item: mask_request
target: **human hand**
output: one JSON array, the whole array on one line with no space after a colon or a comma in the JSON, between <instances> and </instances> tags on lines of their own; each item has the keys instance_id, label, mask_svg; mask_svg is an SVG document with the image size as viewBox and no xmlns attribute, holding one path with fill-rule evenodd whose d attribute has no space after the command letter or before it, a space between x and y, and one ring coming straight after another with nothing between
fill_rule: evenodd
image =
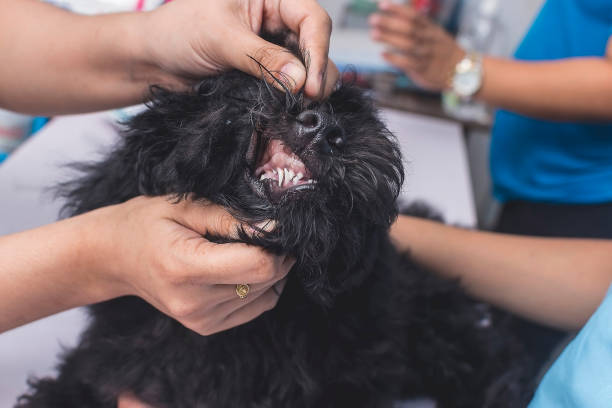
<instances>
[{"instance_id":1,"label":"human hand","mask_svg":"<svg viewBox=\"0 0 612 408\"><path fill-rule=\"evenodd\" d=\"M117 404L117 408L154 408L149 405L145 404L140 401L130 393L124 393L119 396Z\"/></svg>"},{"instance_id":2,"label":"human hand","mask_svg":"<svg viewBox=\"0 0 612 408\"><path fill-rule=\"evenodd\" d=\"M438 91L448 88L456 65L465 55L465 51L458 45L454 38L441 27L433 22L426 16L409 6L391 3L389 0L380 2L379 7L382 12L370 16L371 34L372 38L389 46L390 50L383 53L383 58L391 64L402 70L419 85L425 88Z\"/></svg>"},{"instance_id":3,"label":"human hand","mask_svg":"<svg viewBox=\"0 0 612 408\"><path fill-rule=\"evenodd\" d=\"M112 288L112 297L124 295L137 295L164 313L200 334L209 335L248 322L276 305L285 282L285 277L295 262L292 258L270 255L260 248L240 243L216 244L202 237L207 233L219 236L234 236L240 224L224 208L211 204L185 200L173 205L168 197L138 197L121 204L103 208L90 213L96 220L90 233L93 247L100 250L87 252L92 254L87 263L94 266L95 271L102 274L107 287ZM250 291L245 299L238 298L236 284L250 284Z\"/></svg>"},{"instance_id":4,"label":"human hand","mask_svg":"<svg viewBox=\"0 0 612 408\"><path fill-rule=\"evenodd\" d=\"M293 92L304 87L307 97L318 98L329 95L339 76L334 63L328 60L329 39L331 32L331 20L323 8L314 0L223 0L181 0L171 2L147 14L145 26L141 31L145 47L153 63L185 83L200 77L213 74L229 68L236 68L255 76L261 77L261 68L250 56L275 74L282 73L294 81ZM257 35L263 29L270 31L288 29L298 35L299 43L309 54L308 74L300 61L285 49L265 41Z\"/></svg>"}]
</instances>

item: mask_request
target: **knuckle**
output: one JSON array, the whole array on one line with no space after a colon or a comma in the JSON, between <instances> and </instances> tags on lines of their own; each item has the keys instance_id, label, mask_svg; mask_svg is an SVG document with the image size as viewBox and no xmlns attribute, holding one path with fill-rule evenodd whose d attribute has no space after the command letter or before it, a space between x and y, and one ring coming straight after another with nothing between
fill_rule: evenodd
<instances>
[{"instance_id":1,"label":"knuckle","mask_svg":"<svg viewBox=\"0 0 612 408\"><path fill-rule=\"evenodd\" d=\"M321 22L325 28L327 28L331 33L333 25L333 21L329 14L324 10L322 10L320 20L321 18Z\"/></svg>"},{"instance_id":2,"label":"knuckle","mask_svg":"<svg viewBox=\"0 0 612 408\"><path fill-rule=\"evenodd\" d=\"M180 298L177 298L170 301L167 306L169 311L172 316L178 319L185 319L191 315L197 310L197 306L192 303Z\"/></svg>"},{"instance_id":3,"label":"knuckle","mask_svg":"<svg viewBox=\"0 0 612 408\"><path fill-rule=\"evenodd\" d=\"M254 263L253 279L256 279L256 282L265 282L270 280L275 277L275 272L274 263L271 255L261 254Z\"/></svg>"}]
</instances>

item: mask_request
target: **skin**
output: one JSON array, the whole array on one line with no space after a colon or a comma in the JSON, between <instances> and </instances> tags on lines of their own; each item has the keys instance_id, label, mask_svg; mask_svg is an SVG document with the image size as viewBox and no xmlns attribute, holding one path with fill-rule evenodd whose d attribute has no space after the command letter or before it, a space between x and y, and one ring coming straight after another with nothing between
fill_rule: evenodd
<instances>
[{"instance_id":1,"label":"skin","mask_svg":"<svg viewBox=\"0 0 612 408\"><path fill-rule=\"evenodd\" d=\"M460 229L430 221L401 215L391 228L391 237L398 249L409 251L416 261L445 277L458 279L467 292L479 298L524 317L549 326L569 330L576 330L582 327L600 304L612 280L612 240L540 238L508 235Z\"/></svg>"},{"instance_id":2,"label":"skin","mask_svg":"<svg viewBox=\"0 0 612 408\"><path fill-rule=\"evenodd\" d=\"M542 119L569 121L607 121L612 119L612 41L609 41L605 57L571 58L540 62L528 62L483 56L483 84L475 98L488 104L525 115ZM389 45L389 50L382 55L391 64L402 70L420 85L428 89L438 91L449 89L455 65L462 59L465 53L452 36L439 26L409 6L382 1L379 7L381 12L370 17L371 35L374 40Z\"/></svg>"},{"instance_id":3,"label":"skin","mask_svg":"<svg viewBox=\"0 0 612 408\"><path fill-rule=\"evenodd\" d=\"M5 63L0 65L0 107L31 114L51 115L101 110L143 102L151 83L177 89L185 88L203 77L231 68L237 68L256 76L261 76L260 68L249 56L258 60L270 71L287 75L295 92L303 87L309 98L322 98L330 93L338 77L337 69L327 58L332 21L315 0L240 0L216 1L184 0L171 2L151 12L85 16L73 14L37 0L0 0L0 45ZM299 60L282 48L266 42L256 35L263 28L271 30L287 28L297 34L300 42L310 54L308 73Z\"/></svg>"},{"instance_id":4,"label":"skin","mask_svg":"<svg viewBox=\"0 0 612 408\"><path fill-rule=\"evenodd\" d=\"M269 255L259 248L240 244L215 244L202 238L202 234L210 233L222 236L235 236L240 225L223 208L207 203L185 201L174 205L169 197L138 197L123 204L103 208L36 229L0 237L0 255L6 259L0 267L1 304L4 312L0 318L0 331L6 330L39 318L74 307L128 295L139 296L166 314L178 320L185 326L203 335L215 333L245 322L274 307L278 299L271 286L282 289L285 277L294 263L292 259ZM236 282L250 283L250 291L246 299L239 299L234 291Z\"/></svg>"}]
</instances>

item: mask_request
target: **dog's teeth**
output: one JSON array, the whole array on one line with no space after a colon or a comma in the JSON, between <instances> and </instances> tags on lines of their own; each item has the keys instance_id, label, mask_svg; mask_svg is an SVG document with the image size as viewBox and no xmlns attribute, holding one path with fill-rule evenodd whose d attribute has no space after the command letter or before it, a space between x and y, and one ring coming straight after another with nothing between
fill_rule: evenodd
<instances>
[{"instance_id":1,"label":"dog's teeth","mask_svg":"<svg viewBox=\"0 0 612 408\"><path fill-rule=\"evenodd\" d=\"M278 186L281 187L283 183L284 173L280 168L277 169L278 175Z\"/></svg>"},{"instance_id":2,"label":"dog's teeth","mask_svg":"<svg viewBox=\"0 0 612 408\"><path fill-rule=\"evenodd\" d=\"M268 178L269 178L266 173L263 173L260 178L261 181L262 179L262 181Z\"/></svg>"},{"instance_id":3,"label":"dog's teeth","mask_svg":"<svg viewBox=\"0 0 612 408\"><path fill-rule=\"evenodd\" d=\"M302 173L300 172L299 171L295 177L294 182L295 183L299 182L303 177L304 177Z\"/></svg>"},{"instance_id":4,"label":"dog's teeth","mask_svg":"<svg viewBox=\"0 0 612 408\"><path fill-rule=\"evenodd\" d=\"M276 176L277 172L274 168L272 171L273 171L273 175L274 173Z\"/></svg>"},{"instance_id":5,"label":"dog's teeth","mask_svg":"<svg viewBox=\"0 0 612 408\"><path fill-rule=\"evenodd\" d=\"M284 179L286 184L288 184L293 177L291 174L291 172L286 168L284 168Z\"/></svg>"},{"instance_id":6,"label":"dog's teeth","mask_svg":"<svg viewBox=\"0 0 612 408\"><path fill-rule=\"evenodd\" d=\"M290 180L292 180L294 178L295 174L292 170L288 170L289 181ZM286 175L287 177L287 174Z\"/></svg>"}]
</instances>

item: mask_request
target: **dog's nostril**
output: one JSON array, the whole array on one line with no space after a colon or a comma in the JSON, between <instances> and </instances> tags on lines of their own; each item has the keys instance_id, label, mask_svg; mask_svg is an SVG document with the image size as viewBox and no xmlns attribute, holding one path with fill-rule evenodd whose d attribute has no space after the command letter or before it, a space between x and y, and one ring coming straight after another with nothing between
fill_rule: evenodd
<instances>
[{"instance_id":1,"label":"dog's nostril","mask_svg":"<svg viewBox=\"0 0 612 408\"><path fill-rule=\"evenodd\" d=\"M298 114L297 120L303 129L308 132L317 132L322 127L324 123L324 119L321 113L314 111L309 110L302 112L299 116Z\"/></svg>"}]
</instances>

